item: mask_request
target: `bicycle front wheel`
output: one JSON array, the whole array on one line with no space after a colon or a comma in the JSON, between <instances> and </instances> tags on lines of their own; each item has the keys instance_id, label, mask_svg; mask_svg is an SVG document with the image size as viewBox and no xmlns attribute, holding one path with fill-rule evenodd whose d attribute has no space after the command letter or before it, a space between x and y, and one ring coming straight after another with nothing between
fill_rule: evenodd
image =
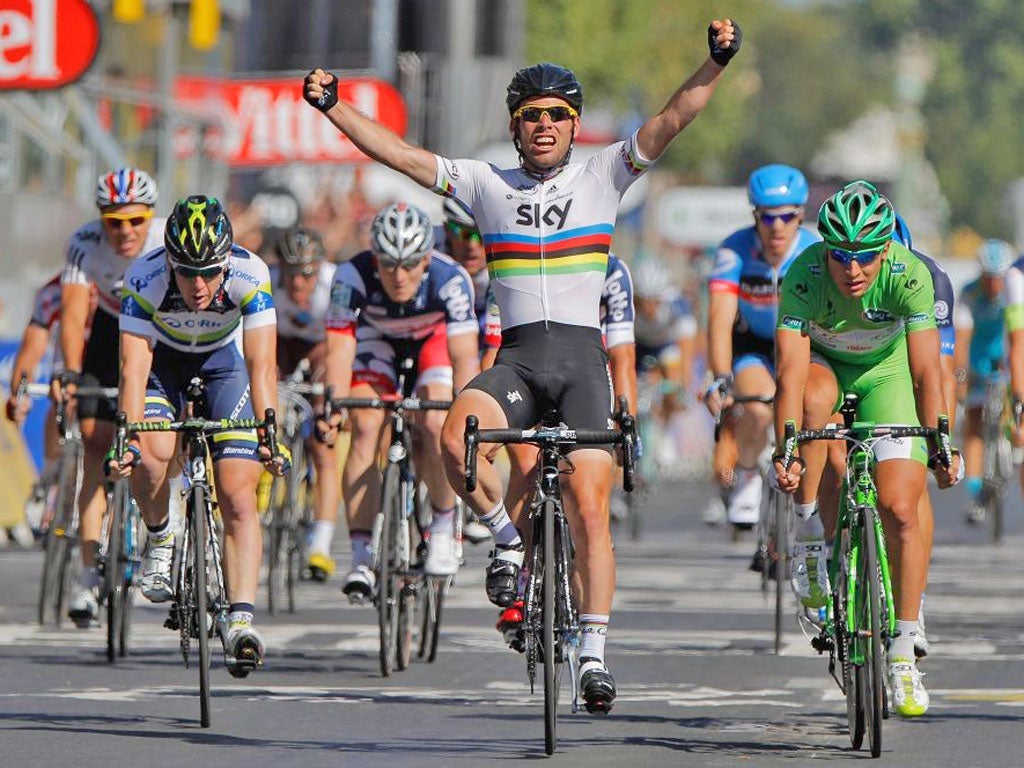
<instances>
[{"instance_id":1,"label":"bicycle front wheel","mask_svg":"<svg viewBox=\"0 0 1024 768\"><path fill-rule=\"evenodd\" d=\"M107 607L107 657L110 662L116 661L122 640L122 631L126 606L125 599L128 592L128 586L126 582L125 551L125 528L129 515L127 480L123 478L114 483L108 510L108 530L106 559L104 571L104 591Z\"/></svg>"},{"instance_id":2,"label":"bicycle front wheel","mask_svg":"<svg viewBox=\"0 0 1024 768\"><path fill-rule=\"evenodd\" d=\"M192 590L191 601L194 611L194 616L190 618L197 637L199 648L199 672L201 725L205 728L210 726L211 693L210 682L210 641L206 561L207 545L206 490L201 486L194 486L191 494L188 525L192 540Z\"/></svg>"},{"instance_id":3,"label":"bicycle front wheel","mask_svg":"<svg viewBox=\"0 0 1024 768\"><path fill-rule=\"evenodd\" d=\"M269 528L267 593L269 614L273 615L284 606L287 559L286 549L289 518L288 493L282 493L280 487L282 483L289 484L291 479L274 477L271 483L270 499L271 509Z\"/></svg>"},{"instance_id":4,"label":"bicycle front wheel","mask_svg":"<svg viewBox=\"0 0 1024 768\"><path fill-rule=\"evenodd\" d=\"M382 675L387 678L397 665L399 579L397 573L398 522L402 512L400 474L399 465L389 464L385 471L381 502L381 515L377 554L377 601L380 644L379 658Z\"/></svg>"},{"instance_id":5,"label":"bicycle front wheel","mask_svg":"<svg viewBox=\"0 0 1024 768\"><path fill-rule=\"evenodd\" d=\"M766 570L773 566L775 581L774 644L775 655L781 655L784 635L784 612L786 593L789 589L789 581L788 577L789 563L790 529L792 517L792 497L775 490L771 491L774 514L772 538L774 544L769 548L771 555L771 563L765 563Z\"/></svg>"},{"instance_id":6,"label":"bicycle front wheel","mask_svg":"<svg viewBox=\"0 0 1024 768\"><path fill-rule=\"evenodd\" d=\"M77 442L65 445L61 456L53 502L53 514L46 533L43 571L40 583L37 617L39 624L45 624L48 612L52 610L55 624L60 625L62 618L62 607L68 561L70 557L71 543L75 534L75 509L77 500L80 453Z\"/></svg>"},{"instance_id":7,"label":"bicycle front wheel","mask_svg":"<svg viewBox=\"0 0 1024 768\"><path fill-rule=\"evenodd\" d=\"M553 501L546 501L543 508L544 522L542 597L542 650L544 677L545 750L548 755L553 754L557 746L557 708L562 664L556 646L556 590L555 545L555 510Z\"/></svg>"},{"instance_id":8,"label":"bicycle front wheel","mask_svg":"<svg viewBox=\"0 0 1024 768\"><path fill-rule=\"evenodd\" d=\"M881 754L882 738L882 725L885 707L885 655L882 620L882 585L877 543L873 518L875 513L872 509L863 523L864 539L863 556L861 560L861 579L866 588L863 592L866 602L869 635L864 641L863 691L866 724L868 729L868 740L872 757L877 757Z\"/></svg>"},{"instance_id":9,"label":"bicycle front wheel","mask_svg":"<svg viewBox=\"0 0 1024 768\"><path fill-rule=\"evenodd\" d=\"M854 642L849 629L849 612L853 607L850 602L850 573L851 553L848 531L841 531L842 544L832 596L833 602L833 623L835 634L836 654L841 667L842 688L846 698L847 710L847 720L851 745L856 750L862 747L865 729L864 709L860 677L861 667L853 664Z\"/></svg>"}]
</instances>

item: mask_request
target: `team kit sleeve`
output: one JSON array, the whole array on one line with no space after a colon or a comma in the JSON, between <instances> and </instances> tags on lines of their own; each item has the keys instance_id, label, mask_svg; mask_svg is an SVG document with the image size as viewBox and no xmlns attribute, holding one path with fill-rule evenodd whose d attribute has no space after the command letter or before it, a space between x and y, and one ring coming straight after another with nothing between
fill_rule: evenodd
<instances>
[{"instance_id":1,"label":"team kit sleeve","mask_svg":"<svg viewBox=\"0 0 1024 768\"><path fill-rule=\"evenodd\" d=\"M620 345L635 343L634 325L635 315L631 274L626 264L619 259L610 266L602 295L602 304L606 345L609 350Z\"/></svg>"},{"instance_id":2,"label":"team kit sleeve","mask_svg":"<svg viewBox=\"0 0 1024 768\"><path fill-rule=\"evenodd\" d=\"M144 282L140 279L150 266L148 258L135 259L124 276L124 287L121 299L119 318L119 331L135 334L149 339L152 345L157 337L153 317L156 312L159 293L153 288L163 283L152 278L149 282Z\"/></svg>"},{"instance_id":3,"label":"team kit sleeve","mask_svg":"<svg viewBox=\"0 0 1024 768\"><path fill-rule=\"evenodd\" d=\"M330 293L330 299L325 319L326 331L354 335L360 313L366 302L364 283L351 261L339 266L336 270Z\"/></svg>"},{"instance_id":4,"label":"team kit sleeve","mask_svg":"<svg viewBox=\"0 0 1024 768\"><path fill-rule=\"evenodd\" d=\"M815 297L823 292L823 285L811 280L810 265L814 261L813 252L808 251L797 258L788 270L781 287L776 328L804 332L814 319L815 313Z\"/></svg>"},{"instance_id":5,"label":"team kit sleeve","mask_svg":"<svg viewBox=\"0 0 1024 768\"><path fill-rule=\"evenodd\" d=\"M482 186L480 182L481 173L487 170L487 164L480 161L465 159L452 160L435 154L437 169L436 181L431 191L449 197L455 197L475 211Z\"/></svg>"},{"instance_id":6,"label":"team kit sleeve","mask_svg":"<svg viewBox=\"0 0 1024 768\"><path fill-rule=\"evenodd\" d=\"M248 330L264 326L276 324L276 311L273 299L270 272L265 262L254 254L250 254L240 269L241 274L237 275L232 285L242 295L232 298L237 301L242 317L243 330Z\"/></svg>"},{"instance_id":7,"label":"team kit sleeve","mask_svg":"<svg viewBox=\"0 0 1024 768\"><path fill-rule=\"evenodd\" d=\"M444 301L445 312L446 332L449 337L471 333L479 333L479 326L474 307L475 302L472 283L467 272L462 267L456 267L452 275L444 282L439 290L439 296Z\"/></svg>"},{"instance_id":8,"label":"team kit sleeve","mask_svg":"<svg viewBox=\"0 0 1024 768\"><path fill-rule=\"evenodd\" d=\"M89 285L91 282L85 269L85 263L88 251L87 247L89 242L93 239L93 234L84 227L71 234L65 250L65 262L60 279L61 284Z\"/></svg>"},{"instance_id":9,"label":"team kit sleeve","mask_svg":"<svg viewBox=\"0 0 1024 768\"><path fill-rule=\"evenodd\" d=\"M1007 333L1024 329L1024 272L1020 266L1015 265L1007 273L1004 284L1004 292L1005 306L1004 321Z\"/></svg>"},{"instance_id":10,"label":"team kit sleeve","mask_svg":"<svg viewBox=\"0 0 1024 768\"><path fill-rule=\"evenodd\" d=\"M41 288L36 293L33 305L33 310L28 323L49 330L59 320L61 304L60 302L61 292L60 276L59 275L49 281Z\"/></svg>"},{"instance_id":11,"label":"team kit sleeve","mask_svg":"<svg viewBox=\"0 0 1024 768\"><path fill-rule=\"evenodd\" d=\"M742 265L742 260L733 242L733 238L729 238L722 243L717 250L711 272L708 279L708 289L710 293L723 292L738 295Z\"/></svg>"},{"instance_id":12,"label":"team kit sleeve","mask_svg":"<svg viewBox=\"0 0 1024 768\"><path fill-rule=\"evenodd\" d=\"M955 330L953 320L954 315L957 309L952 284L947 274L938 267L932 274L935 297L934 312L936 323L940 333L940 353L945 356L950 356L954 355L955 337Z\"/></svg>"},{"instance_id":13,"label":"team kit sleeve","mask_svg":"<svg viewBox=\"0 0 1024 768\"><path fill-rule=\"evenodd\" d=\"M908 333L923 330L933 329L937 327L935 317L935 292L931 275L924 262L913 256L908 262L906 274L899 277L895 284L898 313L904 318Z\"/></svg>"}]
</instances>

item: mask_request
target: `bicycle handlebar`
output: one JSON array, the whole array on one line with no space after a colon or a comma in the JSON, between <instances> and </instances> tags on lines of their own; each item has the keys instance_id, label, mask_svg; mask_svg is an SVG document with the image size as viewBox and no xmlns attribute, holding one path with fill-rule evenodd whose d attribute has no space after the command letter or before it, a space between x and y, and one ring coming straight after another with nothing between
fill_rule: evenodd
<instances>
[{"instance_id":1,"label":"bicycle handlebar","mask_svg":"<svg viewBox=\"0 0 1024 768\"><path fill-rule=\"evenodd\" d=\"M730 408L736 405L741 405L747 403L759 403L767 405L773 405L775 396L759 395L735 396L729 407ZM714 442L718 442L722 419L727 408L721 408L715 417L714 422ZM724 398L726 394L720 386L719 391Z\"/></svg>"},{"instance_id":2,"label":"bicycle handlebar","mask_svg":"<svg viewBox=\"0 0 1024 768\"><path fill-rule=\"evenodd\" d=\"M949 435L949 418L945 415L939 415L937 427L877 424L867 428L854 425L850 427L831 424L821 429L807 430L797 430L794 420L787 421L784 426L784 452L778 457L787 469L796 459L796 447L801 443L819 440L841 440L852 441L874 438L891 437L895 438L912 437L937 438L939 449L936 459L947 469L952 465L953 450L950 446Z\"/></svg>"},{"instance_id":3,"label":"bicycle handlebar","mask_svg":"<svg viewBox=\"0 0 1024 768\"><path fill-rule=\"evenodd\" d=\"M343 408L351 409L356 408L383 409L391 411L400 410L409 411L432 410L448 410L453 402L449 400L435 400L421 399L417 397L404 397L396 394L370 398L355 398L351 397L339 398L329 398L330 410L327 414L328 418L334 412Z\"/></svg>"},{"instance_id":4,"label":"bicycle handlebar","mask_svg":"<svg viewBox=\"0 0 1024 768\"><path fill-rule=\"evenodd\" d=\"M628 493L633 490L635 483L635 460L636 432L635 417L627 411L625 397L619 397L615 419L620 425L620 430L577 430L562 426L544 426L532 429L479 429L479 419L471 414L466 417L464 471L466 490L473 493L477 485L476 468L479 445L485 443L520 444L525 443L543 446L567 447L577 445L614 445L619 444L623 446L623 487Z\"/></svg>"}]
</instances>

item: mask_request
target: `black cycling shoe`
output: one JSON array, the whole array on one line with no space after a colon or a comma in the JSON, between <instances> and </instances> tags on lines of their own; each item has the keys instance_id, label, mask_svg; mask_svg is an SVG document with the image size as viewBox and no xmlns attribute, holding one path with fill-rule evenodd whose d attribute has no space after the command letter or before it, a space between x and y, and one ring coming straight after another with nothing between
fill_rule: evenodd
<instances>
[{"instance_id":1,"label":"black cycling shoe","mask_svg":"<svg viewBox=\"0 0 1024 768\"><path fill-rule=\"evenodd\" d=\"M494 604L502 608L510 606L517 598L517 587L518 577L525 554L524 546L521 541L511 545L497 545L490 555L492 559L486 570L486 590L489 600Z\"/></svg>"},{"instance_id":2,"label":"black cycling shoe","mask_svg":"<svg viewBox=\"0 0 1024 768\"><path fill-rule=\"evenodd\" d=\"M579 658L581 671L580 682L580 689L586 710L592 714L608 714L611 710L617 692L613 678L603 663L591 657Z\"/></svg>"}]
</instances>

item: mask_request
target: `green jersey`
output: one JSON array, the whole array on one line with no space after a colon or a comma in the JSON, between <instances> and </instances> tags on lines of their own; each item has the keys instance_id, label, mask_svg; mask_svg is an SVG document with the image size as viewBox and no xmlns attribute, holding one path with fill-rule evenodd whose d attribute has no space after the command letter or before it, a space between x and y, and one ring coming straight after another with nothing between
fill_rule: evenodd
<instances>
[{"instance_id":1,"label":"green jersey","mask_svg":"<svg viewBox=\"0 0 1024 768\"><path fill-rule=\"evenodd\" d=\"M827 359L870 367L885 360L899 347L905 347L906 332L935 328L933 282L927 266L910 251L893 241L885 253L875 280L862 298L850 298L841 293L828 271L826 246L822 243L812 245L802 252L789 267L781 289L777 328L804 332L810 337L812 349Z\"/></svg>"}]
</instances>

